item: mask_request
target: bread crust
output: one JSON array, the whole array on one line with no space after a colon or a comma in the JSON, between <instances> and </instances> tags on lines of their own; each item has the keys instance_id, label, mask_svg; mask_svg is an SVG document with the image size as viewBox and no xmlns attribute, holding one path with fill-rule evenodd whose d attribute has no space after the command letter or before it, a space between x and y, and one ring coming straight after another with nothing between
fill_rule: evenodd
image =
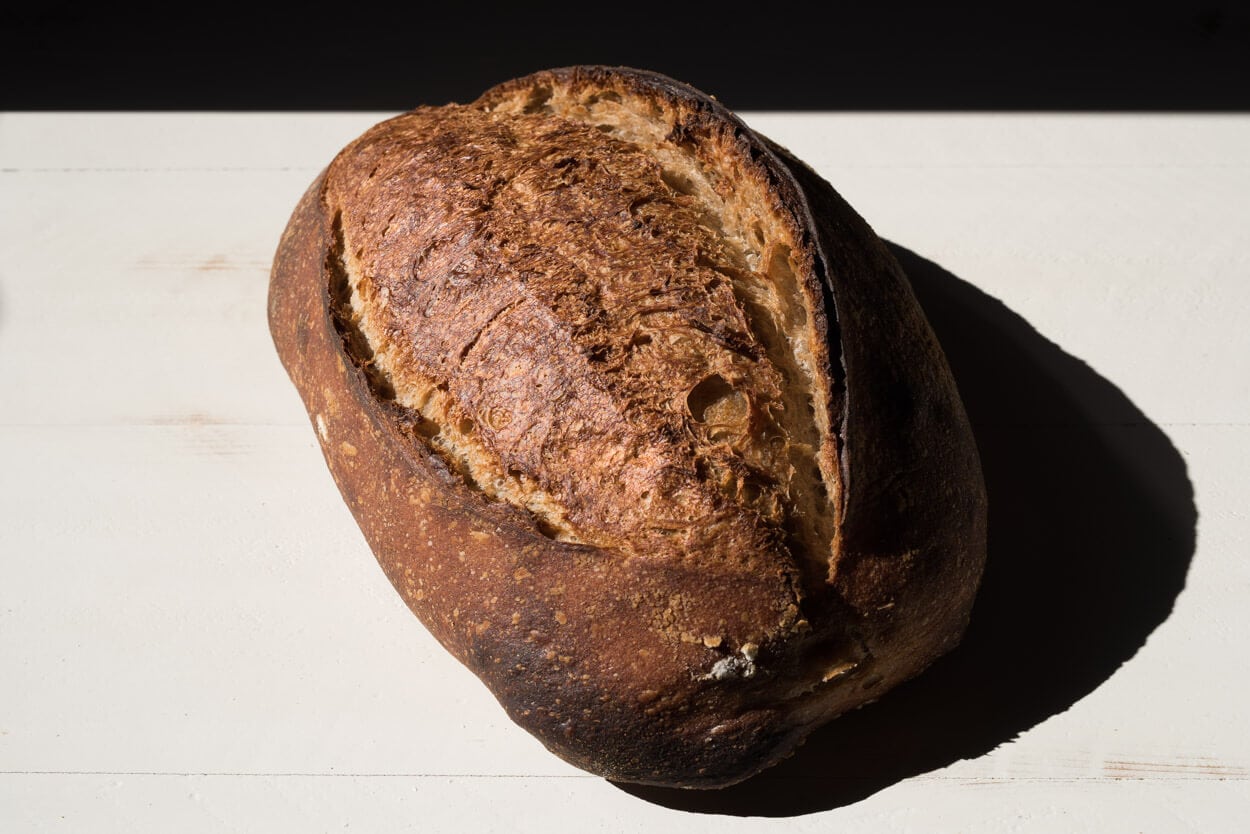
<instances>
[{"instance_id":1,"label":"bread crust","mask_svg":"<svg viewBox=\"0 0 1250 834\"><path fill-rule=\"evenodd\" d=\"M636 70L577 67L540 73L498 86L470 106L484 112L533 91L608 92L654 103L693 142L714 136L747 178L762 185L793 246L799 290L811 303L810 327L823 341L813 354L820 404L832 416L827 441L817 450L838 522L828 559L807 559L756 511L727 512L724 541L683 538L682 546L617 544L610 524L574 526L587 541L555 538L531 512L470 487L463 472L430 445L412 411L390 396L345 302L343 210L353 211L337 182L359 181L361 151L396 134L404 123L380 126L348 149L306 192L282 237L271 274L269 322L278 353L304 401L332 475L388 578L434 636L489 687L513 719L573 765L619 781L713 788L740 781L789 754L812 729L910 677L957 643L966 624L985 554L985 495L974 441L944 358L897 264L864 222L811 170L757 135L715 101L668 78ZM591 464L576 461L605 489L613 488ZM557 483L538 455L534 477Z\"/></svg>"}]
</instances>

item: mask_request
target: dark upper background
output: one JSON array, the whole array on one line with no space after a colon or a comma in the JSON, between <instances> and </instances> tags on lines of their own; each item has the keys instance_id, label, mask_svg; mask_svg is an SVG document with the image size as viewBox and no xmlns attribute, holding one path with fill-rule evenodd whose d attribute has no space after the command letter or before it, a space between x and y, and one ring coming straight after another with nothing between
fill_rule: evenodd
<instances>
[{"instance_id":1,"label":"dark upper background","mask_svg":"<svg viewBox=\"0 0 1250 834\"><path fill-rule=\"evenodd\" d=\"M547 67L581 63L623 64L657 70L711 92L734 109L1190 111L1250 111L1250 2L1145 0L1135 3L998 3L876 2L798 4L759 0L747 8L723 3L515 3L497 10L478 3L434 5L410 2L401 10L340 2L333 13L308 4L302 11L280 12L234 4L31 2L0 14L0 108L11 110L88 109L161 110L404 110L416 105L466 101L498 81Z\"/></svg>"}]
</instances>

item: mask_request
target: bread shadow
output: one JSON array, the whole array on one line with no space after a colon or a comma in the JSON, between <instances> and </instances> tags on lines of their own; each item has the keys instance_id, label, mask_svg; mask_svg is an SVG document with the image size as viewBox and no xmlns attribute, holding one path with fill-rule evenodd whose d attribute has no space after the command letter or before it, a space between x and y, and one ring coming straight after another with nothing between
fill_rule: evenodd
<instances>
[{"instance_id":1,"label":"bread shadow","mask_svg":"<svg viewBox=\"0 0 1250 834\"><path fill-rule=\"evenodd\" d=\"M653 803L694 812L777 817L800 815L852 804L900 781L994 749L1087 696L1131 658L1169 614L1183 586L1195 546L1196 507L1184 460L1167 437L1113 384L1045 338L1005 305L915 253L891 244L948 356L976 433L989 493L989 560L969 630L959 648L875 704L845 716L818 731L789 760L735 787L707 792L620 785L623 790Z\"/></svg>"}]
</instances>

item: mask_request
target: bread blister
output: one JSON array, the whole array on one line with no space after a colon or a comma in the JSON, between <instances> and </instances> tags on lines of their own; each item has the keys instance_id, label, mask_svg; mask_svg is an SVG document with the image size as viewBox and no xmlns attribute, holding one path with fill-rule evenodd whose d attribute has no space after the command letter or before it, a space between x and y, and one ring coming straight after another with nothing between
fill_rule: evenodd
<instances>
[{"instance_id":1,"label":"bread blister","mask_svg":"<svg viewBox=\"0 0 1250 834\"><path fill-rule=\"evenodd\" d=\"M438 640L487 684L513 719L565 760L615 780L696 787L731 785L785 756L814 728L916 673L959 640L984 560L984 495L974 443L944 360L896 263L864 223L814 174L703 94L654 73L580 66L545 72L497 86L472 104L418 109L375 126L341 152L303 198L279 247L271 280L270 321L278 351L308 408L331 471L388 578Z\"/></svg>"}]
</instances>

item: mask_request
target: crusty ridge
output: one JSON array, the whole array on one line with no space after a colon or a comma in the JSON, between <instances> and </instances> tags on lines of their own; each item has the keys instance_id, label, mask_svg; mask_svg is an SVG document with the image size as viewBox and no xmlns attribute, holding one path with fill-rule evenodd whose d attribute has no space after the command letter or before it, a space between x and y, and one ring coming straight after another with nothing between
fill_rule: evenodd
<instances>
[{"instance_id":1,"label":"crusty ridge","mask_svg":"<svg viewBox=\"0 0 1250 834\"><path fill-rule=\"evenodd\" d=\"M373 369L400 404L416 414L415 433L488 497L528 510L539 530L554 538L634 552L694 548L729 538L751 547L789 546L816 578L828 575L837 487L828 393L818 369L828 362L817 297L810 290L811 257L770 202L768 185L741 169L729 136L683 137L679 114L622 89L529 88L475 107L423 109L383 124L350 147L331 168L327 196L338 218L345 318L361 332ZM624 495L601 489L616 479Z\"/></svg>"}]
</instances>

